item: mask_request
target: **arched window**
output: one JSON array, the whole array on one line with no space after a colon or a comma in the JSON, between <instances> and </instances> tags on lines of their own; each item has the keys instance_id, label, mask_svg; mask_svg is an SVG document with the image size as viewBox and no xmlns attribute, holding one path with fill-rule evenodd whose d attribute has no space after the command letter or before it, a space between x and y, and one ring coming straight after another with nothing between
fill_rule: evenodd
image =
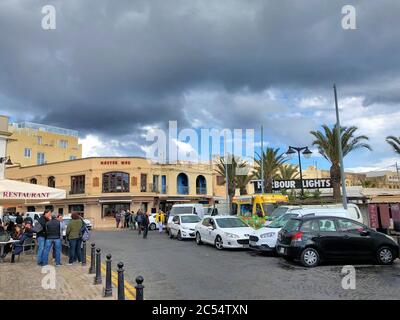
<instances>
[{"instance_id":1,"label":"arched window","mask_svg":"<svg viewBox=\"0 0 400 320\"><path fill-rule=\"evenodd\" d=\"M207 194L207 187L206 178L202 175L198 175L196 179L196 194Z\"/></svg>"},{"instance_id":2,"label":"arched window","mask_svg":"<svg viewBox=\"0 0 400 320\"><path fill-rule=\"evenodd\" d=\"M30 178L30 183L33 184L37 184L37 179L36 178L32 178L31 180Z\"/></svg>"},{"instance_id":3,"label":"arched window","mask_svg":"<svg viewBox=\"0 0 400 320\"><path fill-rule=\"evenodd\" d=\"M129 192L129 182L130 178L128 173L120 172L109 172L103 174L102 189L103 193L124 192Z\"/></svg>"},{"instance_id":4,"label":"arched window","mask_svg":"<svg viewBox=\"0 0 400 320\"><path fill-rule=\"evenodd\" d=\"M180 173L177 177L177 194L189 194L189 181L188 176L184 173Z\"/></svg>"},{"instance_id":5,"label":"arched window","mask_svg":"<svg viewBox=\"0 0 400 320\"><path fill-rule=\"evenodd\" d=\"M48 176L48 187L56 188L55 187L55 178L54 176L50 176L49 178Z\"/></svg>"}]
</instances>

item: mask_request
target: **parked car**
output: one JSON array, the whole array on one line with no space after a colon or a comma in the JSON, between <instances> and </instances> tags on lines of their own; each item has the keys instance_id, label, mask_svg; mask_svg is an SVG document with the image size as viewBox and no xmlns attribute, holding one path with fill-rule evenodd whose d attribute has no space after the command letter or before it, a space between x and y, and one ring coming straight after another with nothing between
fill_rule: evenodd
<instances>
[{"instance_id":1,"label":"parked car","mask_svg":"<svg viewBox=\"0 0 400 320\"><path fill-rule=\"evenodd\" d=\"M170 238L176 237L178 241L189 238L195 239L195 227L201 220L197 215L191 214L182 214L173 217L172 221L169 227L170 231Z\"/></svg>"},{"instance_id":2,"label":"parked car","mask_svg":"<svg viewBox=\"0 0 400 320\"><path fill-rule=\"evenodd\" d=\"M202 204L196 203L188 203L184 204L174 204L171 209L167 224L166 230L169 235L169 227L168 227L171 223L174 216L182 214L195 214L202 218L207 215L208 209L203 206Z\"/></svg>"},{"instance_id":3,"label":"parked car","mask_svg":"<svg viewBox=\"0 0 400 320\"><path fill-rule=\"evenodd\" d=\"M280 206L273 211L271 215L271 220L266 222L266 225L270 224L271 222L284 214L289 213L294 210L303 209L344 209L342 204L327 204L325 205L304 205L300 206L288 205L284 205ZM356 204L348 203L347 206L348 218L359 222L364 223L362 214L360 210Z\"/></svg>"},{"instance_id":4,"label":"parked car","mask_svg":"<svg viewBox=\"0 0 400 320\"><path fill-rule=\"evenodd\" d=\"M276 253L276 244L279 232L291 218L297 217L312 216L330 216L343 217L348 218L349 216L348 212L342 208L293 208L287 212L289 213L282 215L277 218L266 227L261 228L253 231L250 235L249 240L249 248L261 252L265 252Z\"/></svg>"},{"instance_id":5,"label":"parked car","mask_svg":"<svg viewBox=\"0 0 400 320\"><path fill-rule=\"evenodd\" d=\"M63 233L63 237L67 236L66 235L66 230L69 223L72 220L71 215L72 214L68 214L63 217L64 226ZM89 231L90 230L92 229L92 225L90 220L87 219L83 219Z\"/></svg>"},{"instance_id":6,"label":"parked car","mask_svg":"<svg viewBox=\"0 0 400 320\"><path fill-rule=\"evenodd\" d=\"M158 227L156 221L156 213L152 213L154 214L150 214L149 219L149 230L155 231L154 230L158 229ZM163 225L163 230L165 227L165 225Z\"/></svg>"},{"instance_id":7,"label":"parked car","mask_svg":"<svg viewBox=\"0 0 400 320\"><path fill-rule=\"evenodd\" d=\"M395 259L399 257L399 246L391 237L373 230L362 224L350 219L330 216L320 217L310 217L294 218L290 219L278 234L277 252L287 260L298 260L306 267L316 267L321 261L340 260L346 261L355 260L373 260L378 263L386 265L392 264Z\"/></svg>"},{"instance_id":8,"label":"parked car","mask_svg":"<svg viewBox=\"0 0 400 320\"><path fill-rule=\"evenodd\" d=\"M199 245L206 243L213 245L218 249L221 250L225 248L243 248L248 246L249 242L249 234L254 230L239 218L234 216L214 216L212 217L206 217L202 219L202 221L197 224L195 228L196 234L196 243Z\"/></svg>"}]
</instances>

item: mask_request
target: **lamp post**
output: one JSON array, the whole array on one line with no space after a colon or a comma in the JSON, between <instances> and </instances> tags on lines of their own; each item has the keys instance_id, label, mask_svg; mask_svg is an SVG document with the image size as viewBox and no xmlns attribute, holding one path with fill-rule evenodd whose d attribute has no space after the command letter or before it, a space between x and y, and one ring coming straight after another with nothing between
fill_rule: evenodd
<instances>
[{"instance_id":1,"label":"lamp post","mask_svg":"<svg viewBox=\"0 0 400 320\"><path fill-rule=\"evenodd\" d=\"M302 174L302 170L301 161L300 152L303 151L302 153L305 158L310 158L312 153L308 148L307 146L305 147L297 147L289 146L288 151L287 149L286 155L288 155L290 157L297 152L298 154L299 169L300 173L301 187L301 197L304 198L303 178Z\"/></svg>"}]
</instances>

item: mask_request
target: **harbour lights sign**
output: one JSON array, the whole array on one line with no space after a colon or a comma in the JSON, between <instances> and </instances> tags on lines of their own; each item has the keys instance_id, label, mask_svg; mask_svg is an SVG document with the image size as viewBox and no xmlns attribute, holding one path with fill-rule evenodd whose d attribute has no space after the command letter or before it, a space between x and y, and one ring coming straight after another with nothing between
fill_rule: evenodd
<instances>
[{"instance_id":1,"label":"harbour lights sign","mask_svg":"<svg viewBox=\"0 0 400 320\"><path fill-rule=\"evenodd\" d=\"M307 179L299 180L301 179L285 180L272 180L272 190L293 189L301 189L302 184L304 189L315 189L332 188L331 179L326 178L324 179ZM261 193L261 189L262 184L261 180L253 180L252 182L254 185L255 193Z\"/></svg>"}]
</instances>

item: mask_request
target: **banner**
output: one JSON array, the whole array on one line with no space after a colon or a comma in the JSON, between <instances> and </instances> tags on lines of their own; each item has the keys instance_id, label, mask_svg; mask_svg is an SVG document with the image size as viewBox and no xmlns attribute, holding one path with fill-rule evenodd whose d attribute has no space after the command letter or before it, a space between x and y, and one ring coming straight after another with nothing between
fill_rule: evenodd
<instances>
[{"instance_id":1,"label":"banner","mask_svg":"<svg viewBox=\"0 0 400 320\"><path fill-rule=\"evenodd\" d=\"M368 211L370 222L370 227L375 229L378 228L379 228L379 223L377 209L377 205L375 204L369 204L368 207Z\"/></svg>"}]
</instances>

